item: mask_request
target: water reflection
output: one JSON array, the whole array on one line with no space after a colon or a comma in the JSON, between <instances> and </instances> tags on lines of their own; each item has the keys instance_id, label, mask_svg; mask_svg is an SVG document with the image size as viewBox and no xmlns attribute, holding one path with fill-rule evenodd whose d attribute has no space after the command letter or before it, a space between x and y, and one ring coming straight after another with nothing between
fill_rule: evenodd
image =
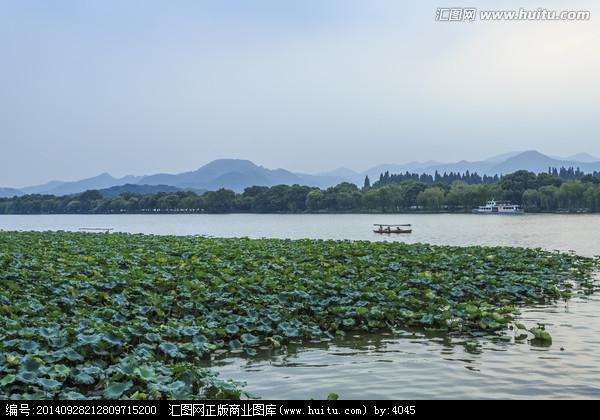
<instances>
[{"instance_id":1,"label":"water reflection","mask_svg":"<svg viewBox=\"0 0 600 420\"><path fill-rule=\"evenodd\" d=\"M221 355L214 358L211 366L224 377L247 381L246 391L264 398L300 399L305 398L324 398L331 392L336 392L343 398L393 398L397 399L422 398L600 398L600 301L597 296L578 295L568 302L523 309L519 321L531 327L542 321L552 336L552 345L534 339L515 330L503 335L478 333L467 336L447 335L434 332L398 331L392 334L352 334L342 338L301 344L294 343L276 350L260 350L256 356L238 355Z\"/></svg>"}]
</instances>

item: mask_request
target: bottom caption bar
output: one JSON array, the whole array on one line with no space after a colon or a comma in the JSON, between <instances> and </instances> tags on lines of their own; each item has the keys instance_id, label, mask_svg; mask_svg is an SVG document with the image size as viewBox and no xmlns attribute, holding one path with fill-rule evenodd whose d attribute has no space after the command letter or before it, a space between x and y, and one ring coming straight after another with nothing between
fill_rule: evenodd
<instances>
[{"instance_id":1,"label":"bottom caption bar","mask_svg":"<svg viewBox=\"0 0 600 420\"><path fill-rule=\"evenodd\" d=\"M549 414L556 410L556 405L566 402L554 401L550 403L541 401L447 401L441 400L415 401L373 400L368 401L350 400L307 400L273 401L269 400L245 401L96 401L0 401L0 417L36 417L73 415L163 417L277 417L297 416L332 417L342 418L348 416L407 417L441 415L452 413L461 413L462 418L482 412L478 408L489 410L518 410L521 414L529 412L538 415Z\"/></svg>"},{"instance_id":2,"label":"bottom caption bar","mask_svg":"<svg viewBox=\"0 0 600 420\"><path fill-rule=\"evenodd\" d=\"M297 401L264 401L122 401L2 401L2 415L6 417L33 417L75 415L116 416L125 415L129 416L160 417L260 417L287 416L301 416L312 415L321 417L326 416L354 416L375 415L380 417L401 415L408 416L418 415L420 402L380 401L319 401L315 400Z\"/></svg>"}]
</instances>

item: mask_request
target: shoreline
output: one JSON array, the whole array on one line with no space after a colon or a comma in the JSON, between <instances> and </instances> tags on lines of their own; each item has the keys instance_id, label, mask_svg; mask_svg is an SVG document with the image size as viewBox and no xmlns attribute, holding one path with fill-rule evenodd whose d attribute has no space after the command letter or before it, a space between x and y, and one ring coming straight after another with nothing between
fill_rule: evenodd
<instances>
[{"instance_id":1,"label":"shoreline","mask_svg":"<svg viewBox=\"0 0 600 420\"><path fill-rule=\"evenodd\" d=\"M387 212L375 211L334 211L294 212L290 211L268 212L218 212L196 211L166 211L128 212L83 212L61 213L0 213L0 216L23 215L33 216L46 215L171 215L175 214L180 215L184 214L193 215L282 215L335 215L339 214L362 215L396 215L443 214L489 216L517 216L546 214L563 215L588 215L600 214L600 212L588 211L528 211L518 214L502 213L490 214L476 213L472 211L432 211L428 210Z\"/></svg>"}]
</instances>

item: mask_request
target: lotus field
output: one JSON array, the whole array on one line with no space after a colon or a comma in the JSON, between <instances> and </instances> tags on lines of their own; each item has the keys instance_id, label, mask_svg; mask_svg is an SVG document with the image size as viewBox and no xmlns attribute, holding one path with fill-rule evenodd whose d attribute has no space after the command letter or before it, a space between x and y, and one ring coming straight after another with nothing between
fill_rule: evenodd
<instances>
[{"instance_id":1,"label":"lotus field","mask_svg":"<svg viewBox=\"0 0 600 420\"><path fill-rule=\"evenodd\" d=\"M290 341L325 340L354 331L392 331L396 329L429 329L466 337L482 331L502 335L519 330L530 339L550 344L552 339L542 326L523 326L514 319L521 306L568 299L574 290L591 291L598 260L568 254L521 248L449 247L389 242L216 238L56 232L0 232L0 398L111 398L157 399L168 398L240 398L243 387L238 383L217 377L206 366L212 355L225 352L255 354L258 349L283 347Z\"/></svg>"}]
</instances>

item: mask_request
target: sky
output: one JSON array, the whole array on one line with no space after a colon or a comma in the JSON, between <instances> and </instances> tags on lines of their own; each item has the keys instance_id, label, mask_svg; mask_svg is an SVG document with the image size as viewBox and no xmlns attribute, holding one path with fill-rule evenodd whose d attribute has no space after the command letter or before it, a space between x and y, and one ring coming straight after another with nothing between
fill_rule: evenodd
<instances>
[{"instance_id":1,"label":"sky","mask_svg":"<svg viewBox=\"0 0 600 420\"><path fill-rule=\"evenodd\" d=\"M191 171L216 158L245 158L265 167L315 173L345 166L359 171L381 163L435 160L441 161L476 160L511 151L535 149L547 154L565 156L583 152L600 156L600 4L589 1L458 1L344 0L52 0L0 0L0 187L20 187L55 180L76 180L107 172L115 176ZM495 10L514 9L590 10L590 21L550 22L436 22L436 8L461 6Z\"/></svg>"}]
</instances>

